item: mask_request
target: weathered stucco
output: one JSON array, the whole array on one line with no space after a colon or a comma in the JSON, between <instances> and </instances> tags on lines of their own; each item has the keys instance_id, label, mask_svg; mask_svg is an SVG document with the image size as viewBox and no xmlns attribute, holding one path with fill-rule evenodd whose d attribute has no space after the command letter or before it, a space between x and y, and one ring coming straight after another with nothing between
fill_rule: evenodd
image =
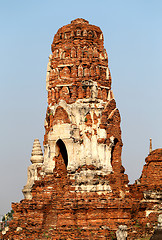
<instances>
[{"instance_id":1,"label":"weathered stucco","mask_svg":"<svg viewBox=\"0 0 162 240\"><path fill-rule=\"evenodd\" d=\"M45 121L44 150L44 158L38 139L34 141L31 160L32 164L28 169L28 178L27 183L23 190L24 198L20 203L13 203L14 216L7 231L2 232L2 239L16 240L21 239L93 239L115 239L115 232L118 238L125 239L128 233L128 239L139 239L152 233L158 217L162 212L162 150L158 149L154 151L150 150L140 179L134 185L128 185L129 181L121 162L122 142L120 124L120 116L111 87L111 76L108 64L108 56L103 44L103 35L99 27L89 24L85 19L77 19L59 29L55 36L51 47L52 53L49 57L49 62L47 67L46 86L48 93L48 104Z\"/></svg>"}]
</instances>

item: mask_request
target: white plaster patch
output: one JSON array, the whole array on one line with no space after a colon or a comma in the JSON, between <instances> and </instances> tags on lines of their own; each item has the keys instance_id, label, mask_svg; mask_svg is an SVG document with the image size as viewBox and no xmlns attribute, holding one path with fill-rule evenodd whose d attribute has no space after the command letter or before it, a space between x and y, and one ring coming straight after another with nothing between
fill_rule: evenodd
<instances>
[{"instance_id":1,"label":"white plaster patch","mask_svg":"<svg viewBox=\"0 0 162 240\"><path fill-rule=\"evenodd\" d=\"M44 162L44 167L46 172L52 171L55 166L53 159L57 154L55 146L58 139L61 139L64 143L67 149L68 157L68 164L67 169L70 171L75 171L79 166L88 165L94 165L99 168L103 168L103 172L107 173L112 172L111 159L111 154L112 144L109 146L103 143L99 143L97 139L106 139L107 135L105 129L100 129L100 119L104 108L108 104L102 100L97 99L97 102L93 103L86 99L78 99L75 103L71 104L67 104L64 100L60 100L60 102L51 107L51 112L52 110L54 116L56 110L58 106L62 107L67 113L72 124L61 123L53 126L53 130L49 132L48 137L48 143L49 145L45 147ZM92 125L87 126L86 121L86 114L90 114L92 121ZM97 123L96 121L94 125L93 118L94 114L99 117Z\"/></svg>"},{"instance_id":2,"label":"white plaster patch","mask_svg":"<svg viewBox=\"0 0 162 240\"><path fill-rule=\"evenodd\" d=\"M69 124L58 124L53 126L53 131L50 131L49 136L49 140L54 140L63 139L70 138L71 125Z\"/></svg>"}]
</instances>

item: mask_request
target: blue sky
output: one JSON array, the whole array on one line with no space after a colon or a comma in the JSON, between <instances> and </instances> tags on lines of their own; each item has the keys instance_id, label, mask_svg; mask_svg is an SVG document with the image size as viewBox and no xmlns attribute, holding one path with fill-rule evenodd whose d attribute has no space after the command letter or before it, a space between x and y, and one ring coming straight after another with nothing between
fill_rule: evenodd
<instances>
[{"instance_id":1,"label":"blue sky","mask_svg":"<svg viewBox=\"0 0 162 240\"><path fill-rule=\"evenodd\" d=\"M80 17L88 20L91 24L99 26L103 32L104 36L104 44L108 53L110 70L112 75L112 87L121 116L122 122L121 124L123 144L122 161L131 182L140 177L145 158L148 154L149 148L149 138L153 138L153 149L162 148L162 106L161 108L162 99L162 1L154 0L121 0L123 1L116 0L112 1L106 0L58 1L46 0L24 1L0 0L0 27L1 31L0 44L0 105L1 113L0 124L1 128L0 141L1 148L0 161L1 165L0 170L0 180L1 184L0 195L0 215L8 212L11 208L11 202L16 202L23 198L21 191L27 180L27 168L30 164L30 157L34 138L39 138L42 145L44 132L44 122L47 103L46 104L47 94L45 88L46 68L50 51L50 47L54 35L60 27L69 23L76 18Z\"/></svg>"}]
</instances>

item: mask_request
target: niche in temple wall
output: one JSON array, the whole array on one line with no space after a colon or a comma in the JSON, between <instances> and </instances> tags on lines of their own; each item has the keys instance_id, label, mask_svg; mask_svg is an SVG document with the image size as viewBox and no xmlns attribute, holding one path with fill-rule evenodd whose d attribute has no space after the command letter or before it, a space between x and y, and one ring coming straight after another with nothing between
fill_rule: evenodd
<instances>
[{"instance_id":1,"label":"niche in temple wall","mask_svg":"<svg viewBox=\"0 0 162 240\"><path fill-rule=\"evenodd\" d=\"M51 131L48 134L48 142L49 146L48 151L51 151L50 155L45 153L45 164L53 167L56 165L52 161L57 154L56 147L56 143L60 138L66 146L67 151L69 160L68 161L67 169L70 171L76 170L79 166L86 165L94 165L102 170L107 173L112 171L111 160L111 155L112 147L105 144L107 136L105 129L100 129L100 118L102 110L101 106L90 106L89 104L81 103L79 100L75 103L69 106L64 100L60 100L59 104L53 107L52 113L53 111L54 118ZM50 156L50 159L47 157Z\"/></svg>"},{"instance_id":2,"label":"niche in temple wall","mask_svg":"<svg viewBox=\"0 0 162 240\"><path fill-rule=\"evenodd\" d=\"M67 66L60 68L60 75L59 73L60 77L60 78L65 79L66 79L70 78L71 72L71 68Z\"/></svg>"}]
</instances>

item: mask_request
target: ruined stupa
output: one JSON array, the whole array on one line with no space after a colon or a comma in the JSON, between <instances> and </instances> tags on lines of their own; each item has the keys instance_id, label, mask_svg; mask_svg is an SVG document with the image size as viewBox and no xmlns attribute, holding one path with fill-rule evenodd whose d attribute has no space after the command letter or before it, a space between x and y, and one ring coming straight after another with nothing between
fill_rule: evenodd
<instances>
[{"instance_id":1,"label":"ruined stupa","mask_svg":"<svg viewBox=\"0 0 162 240\"><path fill-rule=\"evenodd\" d=\"M99 239L111 239L120 225L128 225L128 235L137 240L138 233L142 236L153 229L153 223L160 211L160 202L156 202L157 211L154 207L156 199L149 201L144 194L145 186L143 176L136 184L129 186L127 176L121 162L122 142L120 124L120 116L111 87L111 76L108 64L108 56L103 44L103 34L100 28L90 24L86 20L79 18L57 30L51 47L52 51L47 68L46 88L48 92L48 104L45 121L44 152L43 156L39 140L34 141L31 160L32 164L28 169L28 179L23 191L25 199L18 203L11 204L14 211L14 219L10 222L9 230L3 235L3 239ZM147 170L144 170L143 174L147 175ZM141 225L138 229L137 222ZM148 223L148 229L145 228ZM161 160L159 166L161 167Z\"/></svg>"}]
</instances>

